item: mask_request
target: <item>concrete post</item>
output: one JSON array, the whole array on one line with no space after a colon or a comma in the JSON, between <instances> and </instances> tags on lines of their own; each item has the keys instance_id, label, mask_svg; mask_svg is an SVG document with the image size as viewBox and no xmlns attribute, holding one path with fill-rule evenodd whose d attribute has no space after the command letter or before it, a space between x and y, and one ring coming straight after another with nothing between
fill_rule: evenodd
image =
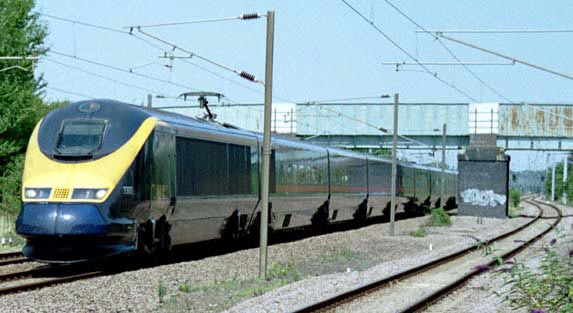
<instances>
[{"instance_id":1,"label":"concrete post","mask_svg":"<svg viewBox=\"0 0 573 313\"><path fill-rule=\"evenodd\" d=\"M552 178L551 191L551 202L554 202L555 200L555 178L556 168L555 163L553 163L552 168L552 175L551 180Z\"/></svg>"},{"instance_id":2,"label":"concrete post","mask_svg":"<svg viewBox=\"0 0 573 313\"><path fill-rule=\"evenodd\" d=\"M440 193L440 207L443 208L445 207L445 191L444 193L445 187L445 174L446 160L445 162L446 154L446 125L444 122L443 126L442 145L442 155L441 172Z\"/></svg>"},{"instance_id":3,"label":"concrete post","mask_svg":"<svg viewBox=\"0 0 573 313\"><path fill-rule=\"evenodd\" d=\"M562 200L562 204L565 205L567 204L567 195L566 191L567 183L568 162L568 158L565 158L564 160L563 179L563 183Z\"/></svg>"},{"instance_id":4,"label":"concrete post","mask_svg":"<svg viewBox=\"0 0 573 313\"><path fill-rule=\"evenodd\" d=\"M272 87L273 65L274 35L274 11L267 11L266 55L265 78L265 94L264 117L263 152L262 168L261 191L261 202L262 202L260 214L260 248L259 277L266 280L267 258L267 249L269 198L271 139L271 124L272 102Z\"/></svg>"},{"instance_id":5,"label":"concrete post","mask_svg":"<svg viewBox=\"0 0 573 313\"><path fill-rule=\"evenodd\" d=\"M394 96L394 110L393 133L392 160L391 185L391 197L390 220L390 235L394 237L395 231L395 221L396 199L396 187L397 165L397 143L398 121L398 109L399 95L397 92Z\"/></svg>"}]
</instances>

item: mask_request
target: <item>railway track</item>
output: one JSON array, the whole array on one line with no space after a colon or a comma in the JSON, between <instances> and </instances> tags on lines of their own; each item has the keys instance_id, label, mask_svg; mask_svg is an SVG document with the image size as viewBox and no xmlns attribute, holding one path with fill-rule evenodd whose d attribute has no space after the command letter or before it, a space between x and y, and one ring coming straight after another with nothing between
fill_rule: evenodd
<instances>
[{"instance_id":1,"label":"railway track","mask_svg":"<svg viewBox=\"0 0 573 313\"><path fill-rule=\"evenodd\" d=\"M461 251L429 263L405 271L383 279L377 280L346 292L341 293L297 309L293 312L342 311L354 312L367 311L409 312L416 311L426 307L461 286L471 278L495 266L499 260L491 255L484 256L479 250L491 245L495 242L497 248L501 248L500 258L506 260L542 237L554 228L561 220L561 211L554 206L524 199L523 201L537 208L539 212L532 220L516 229L503 234L487 242L482 242ZM548 217L541 206L550 207L557 212L556 216ZM531 234L534 225L540 225L541 231ZM388 307L387 303L400 303L398 307ZM549 220L550 224L546 225Z\"/></svg>"},{"instance_id":2,"label":"railway track","mask_svg":"<svg viewBox=\"0 0 573 313\"><path fill-rule=\"evenodd\" d=\"M23 256L24 255L20 252L9 252L7 253L1 253L0 256L0 267L2 266L14 264L24 263L33 261Z\"/></svg>"},{"instance_id":3,"label":"railway track","mask_svg":"<svg viewBox=\"0 0 573 313\"><path fill-rule=\"evenodd\" d=\"M9 294L38 289L64 283L115 273L120 270L116 268L112 270L97 266L93 269L83 263L78 265L68 265L62 266L44 265L31 269L8 273L0 275L0 296Z\"/></svg>"},{"instance_id":4,"label":"railway track","mask_svg":"<svg viewBox=\"0 0 573 313\"><path fill-rule=\"evenodd\" d=\"M184 251L176 251L165 260L152 260L148 262L136 259L132 262L120 259L115 266L109 264L105 265L100 264L95 266L86 265L81 263L63 266L56 266L44 265L29 269L4 274L0 274L0 296L47 287L55 285L99 276L111 275L116 273L161 265L194 260L255 247L257 247L246 240L242 245L234 242L227 243L223 242L217 243L199 243L185 249L177 248ZM287 232L275 235L272 242L273 244L289 242L321 234L350 230L382 222L380 219L374 219L368 223L357 225L350 223L335 225L320 232L312 232L310 229L306 232L291 234ZM0 266L11 264L30 262L34 261L24 257L21 252L0 254ZM397 220L410 218L406 214L398 215ZM189 255L188 251L200 251Z\"/></svg>"},{"instance_id":5,"label":"railway track","mask_svg":"<svg viewBox=\"0 0 573 313\"><path fill-rule=\"evenodd\" d=\"M4 284L6 286L0 286L0 296L10 294L42 288L64 283L100 276L105 274L105 272L100 270L83 272L79 272L58 277L51 277L50 273L56 274L56 276L61 275L51 268L42 268L1 275L0 276L0 284Z\"/></svg>"}]
</instances>

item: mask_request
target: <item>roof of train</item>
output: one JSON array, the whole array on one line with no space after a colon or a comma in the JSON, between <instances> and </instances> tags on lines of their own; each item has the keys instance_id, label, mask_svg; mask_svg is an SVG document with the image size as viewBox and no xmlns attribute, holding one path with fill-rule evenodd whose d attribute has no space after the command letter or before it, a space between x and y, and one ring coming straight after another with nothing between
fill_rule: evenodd
<instances>
[{"instance_id":1,"label":"roof of train","mask_svg":"<svg viewBox=\"0 0 573 313\"><path fill-rule=\"evenodd\" d=\"M74 103L70 105L79 105L83 103L88 103L95 102L105 106L122 106L124 110L135 110L150 117L154 117L166 123L186 128L199 128L205 130L215 131L237 136L241 136L253 138L257 138L262 141L263 134L251 131L228 126L214 121L210 121L193 118L182 114L144 107L108 99L94 99ZM272 134L272 144L286 145L303 149L323 149L335 154L345 156L359 158L366 158L382 162L391 163L391 159L372 155L355 152L348 150L307 143L278 136ZM399 161L398 165L434 171L440 171L440 168ZM447 173L455 174L458 171L446 170Z\"/></svg>"}]
</instances>

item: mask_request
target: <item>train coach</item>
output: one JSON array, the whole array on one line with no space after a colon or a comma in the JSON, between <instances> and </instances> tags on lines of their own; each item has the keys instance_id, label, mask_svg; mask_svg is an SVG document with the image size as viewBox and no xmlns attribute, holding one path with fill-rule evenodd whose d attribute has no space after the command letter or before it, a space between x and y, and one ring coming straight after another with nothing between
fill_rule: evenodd
<instances>
[{"instance_id":1,"label":"train coach","mask_svg":"<svg viewBox=\"0 0 573 313\"><path fill-rule=\"evenodd\" d=\"M257 233L259 225L262 135L228 126L159 110L148 109L110 100L90 100L70 104L49 113L35 127L27 149L22 188L22 208L16 224L17 233L27 239L23 252L27 257L46 262L73 262L138 251L150 253L167 250L176 245L222 238L234 238ZM363 221L377 216L388 217L390 209L391 163L388 159L274 137L271 144L270 203L270 230L275 231L349 221ZM439 205L440 169L399 163L397 180L398 212ZM455 206L457 173L446 171L445 198L449 206Z\"/></svg>"}]
</instances>

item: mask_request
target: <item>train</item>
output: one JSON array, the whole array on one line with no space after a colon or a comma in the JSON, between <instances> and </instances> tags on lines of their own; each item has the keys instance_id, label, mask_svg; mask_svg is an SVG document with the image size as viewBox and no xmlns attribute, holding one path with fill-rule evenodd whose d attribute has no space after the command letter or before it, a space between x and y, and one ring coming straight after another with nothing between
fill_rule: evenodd
<instances>
[{"instance_id":1,"label":"train","mask_svg":"<svg viewBox=\"0 0 573 313\"><path fill-rule=\"evenodd\" d=\"M22 207L16 223L16 232L27 240L22 252L29 258L48 263L70 263L132 253L156 254L178 245L221 239L230 240L256 234L260 230L262 134L211 121L105 99L95 99L72 103L49 112L36 126L28 143L22 181ZM376 217L389 218L391 193L391 159L318 145L273 135L271 142L269 197L269 231L274 232L319 227L350 221L363 222ZM398 162L396 186L399 212L440 205L440 169ZM450 207L456 207L457 172L446 169L444 202Z\"/></svg>"}]
</instances>

